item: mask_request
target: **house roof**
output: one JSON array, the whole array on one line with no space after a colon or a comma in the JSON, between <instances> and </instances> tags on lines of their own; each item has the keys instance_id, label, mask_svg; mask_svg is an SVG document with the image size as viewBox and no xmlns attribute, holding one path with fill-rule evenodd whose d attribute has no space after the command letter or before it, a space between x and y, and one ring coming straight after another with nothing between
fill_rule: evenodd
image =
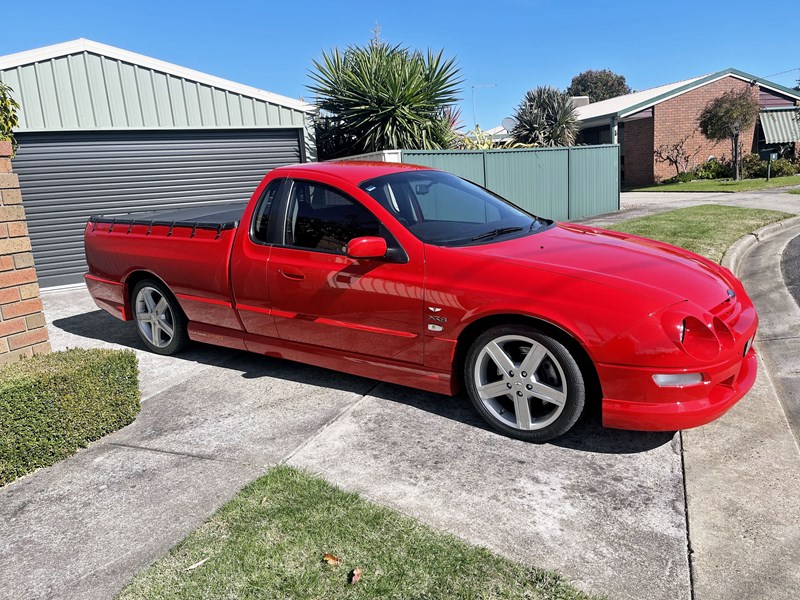
<instances>
[{"instance_id":1,"label":"house roof","mask_svg":"<svg viewBox=\"0 0 800 600\"><path fill-rule=\"evenodd\" d=\"M800 101L800 92L785 87L775 83L732 68L728 68L717 72L629 94L590 104L577 109L578 120L585 126L590 126L592 121L607 121L611 118L623 119L636 113L651 107L659 103L725 77L730 76L749 82L755 82L761 87L787 95Z\"/></svg>"}]
</instances>

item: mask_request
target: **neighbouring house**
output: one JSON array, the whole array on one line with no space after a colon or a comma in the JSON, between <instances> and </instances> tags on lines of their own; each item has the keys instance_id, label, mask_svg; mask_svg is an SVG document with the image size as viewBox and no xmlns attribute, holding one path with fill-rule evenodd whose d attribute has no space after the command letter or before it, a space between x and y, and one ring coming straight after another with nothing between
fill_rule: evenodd
<instances>
[{"instance_id":1,"label":"neighbouring house","mask_svg":"<svg viewBox=\"0 0 800 600\"><path fill-rule=\"evenodd\" d=\"M758 121L743 137L744 152L756 152L762 149L792 144L800 140L800 129L793 117L796 113L795 106L800 106L800 92L735 69L730 68L718 72L641 91L578 107L577 112L580 124L579 144L598 144L619 143L621 179L624 186L646 185L674 176L676 171L674 166L656 160L655 151L660 147L675 144L685 139L684 148L692 157L691 166L701 164L711 157L731 159L730 142L713 143L699 132L698 117L709 101L732 89L751 88L757 93L761 109ZM795 153L800 143L788 150Z\"/></svg>"},{"instance_id":2,"label":"neighbouring house","mask_svg":"<svg viewBox=\"0 0 800 600\"><path fill-rule=\"evenodd\" d=\"M0 57L0 81L14 88L13 96L21 106L16 136L20 147L12 165L19 177L39 281L43 287L79 283L85 270L82 234L89 216L189 205L217 204L248 200L263 175L273 167L315 159L311 105L299 100L264 91L96 42L83 39Z\"/></svg>"}]
</instances>

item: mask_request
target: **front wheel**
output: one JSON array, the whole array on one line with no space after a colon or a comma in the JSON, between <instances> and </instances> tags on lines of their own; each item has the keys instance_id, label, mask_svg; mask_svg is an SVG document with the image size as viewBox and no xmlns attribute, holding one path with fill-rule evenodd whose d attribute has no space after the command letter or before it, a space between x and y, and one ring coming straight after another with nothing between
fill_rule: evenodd
<instances>
[{"instance_id":1,"label":"front wheel","mask_svg":"<svg viewBox=\"0 0 800 600\"><path fill-rule=\"evenodd\" d=\"M473 404L482 417L495 429L511 437L531 442L545 442L566 433L580 417L585 403L585 388L584 379L577 363L566 347L557 340L532 327L524 325L502 325L490 328L478 337L468 349L464 371L466 389Z\"/></svg>"},{"instance_id":2,"label":"front wheel","mask_svg":"<svg viewBox=\"0 0 800 600\"><path fill-rule=\"evenodd\" d=\"M187 320L173 295L159 282L152 280L143 280L136 284L131 295L134 315L136 322L138 334L148 349L155 353L165 355L173 355L178 353L185 347L189 340L187 330Z\"/></svg>"}]
</instances>

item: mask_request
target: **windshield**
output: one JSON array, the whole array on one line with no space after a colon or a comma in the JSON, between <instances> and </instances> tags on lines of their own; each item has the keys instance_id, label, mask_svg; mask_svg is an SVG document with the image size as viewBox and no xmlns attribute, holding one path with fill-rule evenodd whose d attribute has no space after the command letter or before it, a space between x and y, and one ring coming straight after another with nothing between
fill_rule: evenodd
<instances>
[{"instance_id":1,"label":"windshield","mask_svg":"<svg viewBox=\"0 0 800 600\"><path fill-rule=\"evenodd\" d=\"M365 181L359 186L394 216L413 234L426 243L448 246L456 246L490 242L500 238L517 237L535 232L553 222L539 218L524 211L481 187L448 173L436 171L421 170L396 173Z\"/></svg>"}]
</instances>

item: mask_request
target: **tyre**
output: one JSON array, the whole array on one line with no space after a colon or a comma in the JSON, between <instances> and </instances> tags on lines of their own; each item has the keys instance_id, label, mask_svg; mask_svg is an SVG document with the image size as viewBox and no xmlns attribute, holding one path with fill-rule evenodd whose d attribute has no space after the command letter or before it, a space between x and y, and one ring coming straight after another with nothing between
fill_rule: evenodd
<instances>
[{"instance_id":1,"label":"tyre","mask_svg":"<svg viewBox=\"0 0 800 600\"><path fill-rule=\"evenodd\" d=\"M489 329L477 337L468 350L464 367L465 384L470 398L476 409L492 428L510 437L533 442L545 442L566 433L577 421L583 412L586 396L584 379L577 362L563 344L533 327L522 325L500 325Z\"/></svg>"},{"instance_id":2,"label":"tyre","mask_svg":"<svg viewBox=\"0 0 800 600\"><path fill-rule=\"evenodd\" d=\"M179 353L189 342L187 330L187 319L174 297L162 283L150 279L141 281L134 286L131 296L132 307L138 334L149 350L155 353L165 355L173 355Z\"/></svg>"}]
</instances>

